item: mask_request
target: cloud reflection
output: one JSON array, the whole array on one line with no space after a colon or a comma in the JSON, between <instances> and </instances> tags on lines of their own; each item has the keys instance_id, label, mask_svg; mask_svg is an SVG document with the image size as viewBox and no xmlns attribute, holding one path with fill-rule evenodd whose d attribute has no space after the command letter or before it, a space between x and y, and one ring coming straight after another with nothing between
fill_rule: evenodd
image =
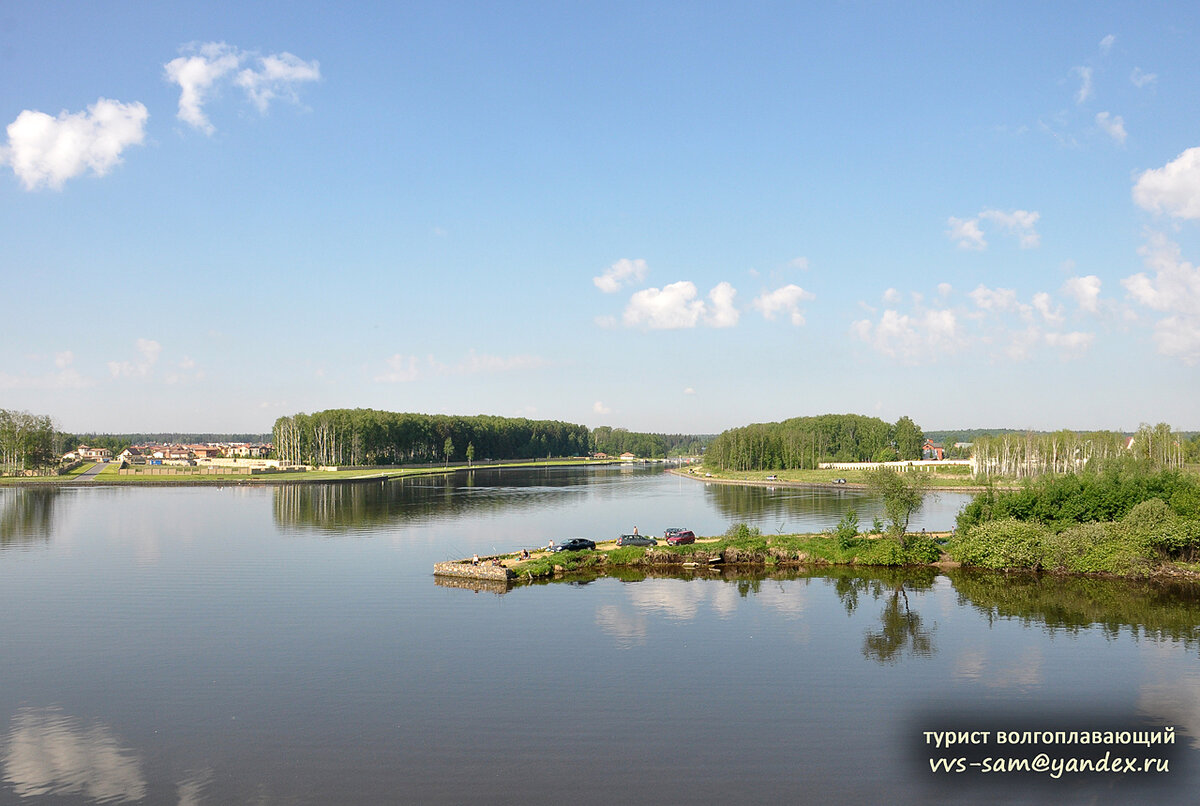
<instances>
[{"instance_id":1,"label":"cloud reflection","mask_svg":"<svg viewBox=\"0 0 1200 806\"><path fill-rule=\"evenodd\" d=\"M641 610L664 613L668 618L679 620L692 620L706 604L720 615L726 616L737 610L739 597L735 586L718 584L702 584L698 581L666 579L648 579L630 587L630 602Z\"/></svg>"},{"instance_id":2,"label":"cloud reflection","mask_svg":"<svg viewBox=\"0 0 1200 806\"><path fill-rule=\"evenodd\" d=\"M1190 737L1190 744L1193 749L1200 750L1200 694L1195 687L1177 681L1170 683L1145 685L1140 689L1137 705L1139 710L1144 714L1161 719L1164 726L1173 726L1180 732Z\"/></svg>"},{"instance_id":3,"label":"cloud reflection","mask_svg":"<svg viewBox=\"0 0 1200 806\"><path fill-rule=\"evenodd\" d=\"M19 710L13 718L7 750L4 756L4 777L19 797L76 794L99 801L117 802L139 800L145 797L147 786L138 760L107 727L97 724L85 728L78 719L66 715L56 708Z\"/></svg>"},{"instance_id":4,"label":"cloud reflection","mask_svg":"<svg viewBox=\"0 0 1200 806\"><path fill-rule=\"evenodd\" d=\"M616 639L619 648L628 648L645 643L647 631L645 616L641 614L629 614L614 605L605 605L598 608L596 614L596 622L602 631Z\"/></svg>"}]
</instances>

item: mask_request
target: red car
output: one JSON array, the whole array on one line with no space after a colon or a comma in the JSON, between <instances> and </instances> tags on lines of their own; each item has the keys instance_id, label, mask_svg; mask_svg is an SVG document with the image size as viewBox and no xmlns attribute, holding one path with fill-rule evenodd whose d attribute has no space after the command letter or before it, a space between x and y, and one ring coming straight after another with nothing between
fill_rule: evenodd
<instances>
[{"instance_id":1,"label":"red car","mask_svg":"<svg viewBox=\"0 0 1200 806\"><path fill-rule=\"evenodd\" d=\"M674 545L691 544L695 543L696 538L693 532L690 530L679 528L669 528L664 531L664 536L668 545Z\"/></svg>"}]
</instances>

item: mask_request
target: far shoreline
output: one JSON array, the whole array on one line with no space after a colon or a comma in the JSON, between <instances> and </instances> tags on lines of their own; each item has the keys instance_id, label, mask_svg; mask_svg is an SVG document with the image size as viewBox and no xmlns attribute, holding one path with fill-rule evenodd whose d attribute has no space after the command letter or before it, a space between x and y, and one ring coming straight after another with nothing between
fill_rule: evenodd
<instances>
[{"instance_id":1,"label":"far shoreline","mask_svg":"<svg viewBox=\"0 0 1200 806\"><path fill-rule=\"evenodd\" d=\"M593 467L619 464L611 460L565 459L549 460L521 460L484 464L394 468L382 467L255 474L219 474L181 473L173 475L119 476L106 469L92 479L79 481L77 474L48 477L0 477L0 489L11 487L26 489L50 488L145 487L232 487L331 484L360 484L448 474L462 471L575 467Z\"/></svg>"},{"instance_id":2,"label":"far shoreline","mask_svg":"<svg viewBox=\"0 0 1200 806\"><path fill-rule=\"evenodd\" d=\"M866 483L848 481L838 485L830 481L801 481L781 479L776 480L728 478L717 476L705 476L674 469L667 469L668 473L681 477L703 482L742 486L752 486L776 488L781 487L796 489L844 489L865 490L870 489ZM960 485L945 484L938 486L930 486L926 493L954 492L975 493L987 491L990 487L976 484ZM1005 484L996 484L991 489L1020 489L1019 485Z\"/></svg>"}]
</instances>

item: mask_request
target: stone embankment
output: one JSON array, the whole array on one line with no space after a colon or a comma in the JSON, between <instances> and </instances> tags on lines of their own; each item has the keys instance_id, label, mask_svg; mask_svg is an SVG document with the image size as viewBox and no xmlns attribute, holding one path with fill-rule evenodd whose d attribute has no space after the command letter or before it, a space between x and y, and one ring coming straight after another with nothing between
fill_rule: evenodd
<instances>
[{"instance_id":1,"label":"stone embankment","mask_svg":"<svg viewBox=\"0 0 1200 806\"><path fill-rule=\"evenodd\" d=\"M476 563L466 560L436 563L434 567L434 575L471 579L493 580L503 582L508 580L514 574L510 569L502 565L494 565L486 561Z\"/></svg>"}]
</instances>

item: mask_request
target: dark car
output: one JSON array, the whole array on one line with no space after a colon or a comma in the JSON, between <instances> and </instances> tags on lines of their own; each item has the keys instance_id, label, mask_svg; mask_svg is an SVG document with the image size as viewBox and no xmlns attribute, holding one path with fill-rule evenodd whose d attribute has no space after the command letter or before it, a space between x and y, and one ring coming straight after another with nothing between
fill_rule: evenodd
<instances>
[{"instance_id":1,"label":"dark car","mask_svg":"<svg viewBox=\"0 0 1200 806\"><path fill-rule=\"evenodd\" d=\"M594 541L583 538L571 538L552 546L549 550L553 552L568 551L575 551L589 549L595 549L596 546Z\"/></svg>"},{"instance_id":2,"label":"dark car","mask_svg":"<svg viewBox=\"0 0 1200 806\"><path fill-rule=\"evenodd\" d=\"M658 545L655 539L648 536L637 534L625 534L618 537L616 541L616 545L621 546L654 546Z\"/></svg>"},{"instance_id":3,"label":"dark car","mask_svg":"<svg viewBox=\"0 0 1200 806\"><path fill-rule=\"evenodd\" d=\"M668 545L694 544L696 539L694 534L691 530L680 528L669 528L664 531L664 536Z\"/></svg>"}]
</instances>

